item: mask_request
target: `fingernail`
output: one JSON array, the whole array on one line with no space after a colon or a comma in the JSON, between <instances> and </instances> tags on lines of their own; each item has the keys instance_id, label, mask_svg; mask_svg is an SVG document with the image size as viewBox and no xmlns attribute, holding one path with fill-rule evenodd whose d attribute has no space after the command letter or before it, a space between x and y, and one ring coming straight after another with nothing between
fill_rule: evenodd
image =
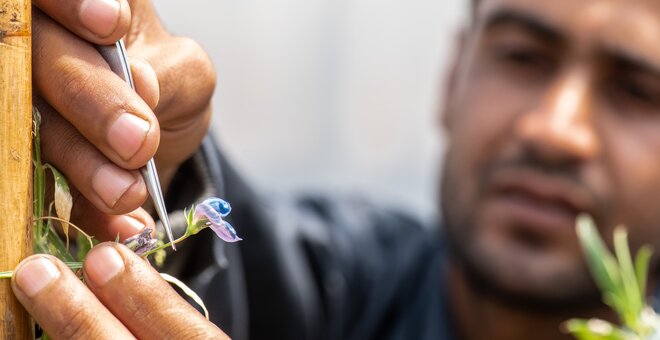
<instances>
[{"instance_id":1,"label":"fingernail","mask_svg":"<svg viewBox=\"0 0 660 340\"><path fill-rule=\"evenodd\" d=\"M98 285L104 285L124 269L124 263L123 259L114 247L107 245L104 245L92 250L88 255L84 265L84 269L88 279Z\"/></svg>"},{"instance_id":2,"label":"fingernail","mask_svg":"<svg viewBox=\"0 0 660 340\"><path fill-rule=\"evenodd\" d=\"M145 228L144 224L138 220L130 216L125 215L120 217L123 224L120 234L121 238L124 239L132 236L137 234Z\"/></svg>"},{"instance_id":3,"label":"fingernail","mask_svg":"<svg viewBox=\"0 0 660 340\"><path fill-rule=\"evenodd\" d=\"M90 31L100 37L106 37L113 33L118 24L120 11L120 6L118 1L114 0L85 0L81 5L79 15L81 23Z\"/></svg>"},{"instance_id":4,"label":"fingernail","mask_svg":"<svg viewBox=\"0 0 660 340\"><path fill-rule=\"evenodd\" d=\"M139 179L135 177L132 173L119 168L112 164L105 164L99 168L93 176L92 182L92 186L94 190L101 198L109 208L113 208L117 202L132 185L136 183Z\"/></svg>"},{"instance_id":5,"label":"fingernail","mask_svg":"<svg viewBox=\"0 0 660 340\"><path fill-rule=\"evenodd\" d=\"M131 236L136 234L146 227L145 226L144 224L138 220L130 216L124 215L122 217L127 226L128 226L133 229L131 232Z\"/></svg>"},{"instance_id":6,"label":"fingernail","mask_svg":"<svg viewBox=\"0 0 660 340\"><path fill-rule=\"evenodd\" d=\"M122 113L112 124L108 132L108 142L111 146L119 155L123 160L130 160L138 151L143 144L150 127L148 122L134 115L127 113Z\"/></svg>"},{"instance_id":7,"label":"fingernail","mask_svg":"<svg viewBox=\"0 0 660 340\"><path fill-rule=\"evenodd\" d=\"M20 290L29 297L33 297L51 282L55 280L60 274L59 270L55 264L46 258L38 257L25 263L19 268L17 269L15 281Z\"/></svg>"}]
</instances>

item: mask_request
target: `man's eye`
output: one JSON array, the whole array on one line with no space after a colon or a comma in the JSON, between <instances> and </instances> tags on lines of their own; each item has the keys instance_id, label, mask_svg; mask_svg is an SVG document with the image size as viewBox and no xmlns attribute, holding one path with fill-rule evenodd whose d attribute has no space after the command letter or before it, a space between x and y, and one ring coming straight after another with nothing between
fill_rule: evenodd
<instances>
[{"instance_id":1,"label":"man's eye","mask_svg":"<svg viewBox=\"0 0 660 340\"><path fill-rule=\"evenodd\" d=\"M557 60L553 55L543 48L533 46L519 45L503 44L496 47L494 52L494 65L500 69L505 75L513 80L526 83L540 81L548 78L555 70L557 66Z\"/></svg>"},{"instance_id":2,"label":"man's eye","mask_svg":"<svg viewBox=\"0 0 660 340\"><path fill-rule=\"evenodd\" d=\"M636 100L645 101L650 101L653 99L652 96L647 89L645 89L642 85L635 82L626 80L619 82L620 91L625 95Z\"/></svg>"},{"instance_id":3,"label":"man's eye","mask_svg":"<svg viewBox=\"0 0 660 340\"><path fill-rule=\"evenodd\" d=\"M546 69L552 66L552 60L550 57L538 50L529 48L511 48L505 47L498 50L497 54L498 60L512 66Z\"/></svg>"},{"instance_id":4,"label":"man's eye","mask_svg":"<svg viewBox=\"0 0 660 340\"><path fill-rule=\"evenodd\" d=\"M660 93L647 86L641 82L633 79L627 79L616 79L612 81L612 96L622 104L641 106L641 105L648 106L656 106L660 100Z\"/></svg>"}]
</instances>

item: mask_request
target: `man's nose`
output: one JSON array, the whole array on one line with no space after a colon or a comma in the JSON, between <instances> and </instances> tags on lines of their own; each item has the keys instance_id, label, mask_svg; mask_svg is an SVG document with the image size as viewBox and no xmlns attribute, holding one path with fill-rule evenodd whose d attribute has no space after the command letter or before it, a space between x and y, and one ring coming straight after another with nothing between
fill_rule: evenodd
<instances>
[{"instance_id":1,"label":"man's nose","mask_svg":"<svg viewBox=\"0 0 660 340\"><path fill-rule=\"evenodd\" d=\"M542 157L549 161L576 161L589 159L598 152L598 143L592 113L592 93L590 77L587 73L579 70L566 72L550 86L538 105L521 115L515 125L515 132L518 138Z\"/></svg>"}]
</instances>

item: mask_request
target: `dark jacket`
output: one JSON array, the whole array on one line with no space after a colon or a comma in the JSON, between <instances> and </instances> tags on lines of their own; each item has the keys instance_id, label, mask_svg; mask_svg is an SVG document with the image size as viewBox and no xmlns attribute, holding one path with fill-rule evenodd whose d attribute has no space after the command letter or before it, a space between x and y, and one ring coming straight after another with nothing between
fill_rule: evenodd
<instances>
[{"instance_id":1,"label":"dark jacket","mask_svg":"<svg viewBox=\"0 0 660 340\"><path fill-rule=\"evenodd\" d=\"M357 199L333 199L322 197L302 197L292 202L284 202L255 194L227 162L210 136L196 155L181 167L168 192L167 204L170 209L180 210L194 202L212 196L222 197L232 204L233 209L229 219L243 241L231 244L225 243L206 230L181 244L179 252L169 254L165 270L185 281L201 296L209 309L211 320L235 339L450 339L450 333L442 279L443 249L436 229L426 227L404 214L377 208ZM172 214L173 224L183 227L183 215L179 211Z\"/></svg>"}]
</instances>

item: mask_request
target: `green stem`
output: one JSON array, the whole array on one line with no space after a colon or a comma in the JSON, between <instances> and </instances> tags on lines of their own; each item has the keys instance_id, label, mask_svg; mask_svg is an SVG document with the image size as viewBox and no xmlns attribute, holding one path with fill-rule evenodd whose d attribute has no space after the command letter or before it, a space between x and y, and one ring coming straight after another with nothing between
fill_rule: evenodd
<instances>
[{"instance_id":1,"label":"green stem","mask_svg":"<svg viewBox=\"0 0 660 340\"><path fill-rule=\"evenodd\" d=\"M189 237L193 235L193 234L188 232L188 230L186 230L185 234L172 242L169 242L161 245L149 251L142 255L143 259L150 255L160 250L164 249L168 247L171 247L172 243L177 244L183 241Z\"/></svg>"},{"instance_id":2,"label":"green stem","mask_svg":"<svg viewBox=\"0 0 660 340\"><path fill-rule=\"evenodd\" d=\"M37 218L33 219L36 221L45 220L55 220L67 224L75 229L86 237L90 245L90 248L93 248L94 246L92 239L92 237L86 233L80 228L74 224L69 221L62 219L58 217L50 216L46 216Z\"/></svg>"},{"instance_id":3,"label":"green stem","mask_svg":"<svg viewBox=\"0 0 660 340\"><path fill-rule=\"evenodd\" d=\"M75 270L80 269L84 266L82 262L64 262L64 264L72 270ZM4 272L0 272L0 279L11 279L13 276L14 271L2 271Z\"/></svg>"}]
</instances>

